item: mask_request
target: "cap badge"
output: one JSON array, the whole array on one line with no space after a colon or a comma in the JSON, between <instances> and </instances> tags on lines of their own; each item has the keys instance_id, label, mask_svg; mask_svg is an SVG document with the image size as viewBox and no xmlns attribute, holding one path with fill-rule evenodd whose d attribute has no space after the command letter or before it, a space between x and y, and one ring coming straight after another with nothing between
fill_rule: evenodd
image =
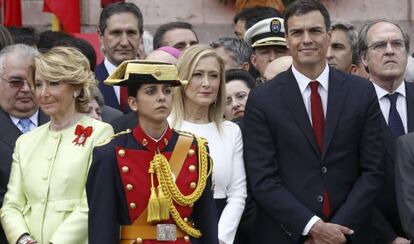
<instances>
[{"instance_id":1,"label":"cap badge","mask_svg":"<svg viewBox=\"0 0 414 244\"><path fill-rule=\"evenodd\" d=\"M275 34L279 33L281 29L281 22L277 19L273 19L270 23L270 31Z\"/></svg>"}]
</instances>

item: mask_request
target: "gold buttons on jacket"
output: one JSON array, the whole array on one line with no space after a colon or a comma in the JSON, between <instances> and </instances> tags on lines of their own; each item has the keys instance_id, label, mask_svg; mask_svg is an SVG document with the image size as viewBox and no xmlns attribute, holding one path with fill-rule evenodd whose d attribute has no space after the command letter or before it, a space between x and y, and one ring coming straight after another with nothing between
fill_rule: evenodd
<instances>
[{"instance_id":1,"label":"gold buttons on jacket","mask_svg":"<svg viewBox=\"0 0 414 244\"><path fill-rule=\"evenodd\" d=\"M189 156L193 156L195 152L193 149L190 149L188 152L188 154Z\"/></svg>"},{"instance_id":2,"label":"gold buttons on jacket","mask_svg":"<svg viewBox=\"0 0 414 244\"><path fill-rule=\"evenodd\" d=\"M142 140L142 145L145 146L149 143L148 142L145 138Z\"/></svg>"},{"instance_id":3,"label":"gold buttons on jacket","mask_svg":"<svg viewBox=\"0 0 414 244\"><path fill-rule=\"evenodd\" d=\"M130 208L133 209L137 208L136 207L136 204L133 202L130 203Z\"/></svg>"},{"instance_id":4,"label":"gold buttons on jacket","mask_svg":"<svg viewBox=\"0 0 414 244\"><path fill-rule=\"evenodd\" d=\"M190 242L190 237L186 235L184 237L185 242Z\"/></svg>"},{"instance_id":5,"label":"gold buttons on jacket","mask_svg":"<svg viewBox=\"0 0 414 244\"><path fill-rule=\"evenodd\" d=\"M118 149L118 154L120 157L124 157L125 155L125 150L121 149L119 151Z\"/></svg>"},{"instance_id":6,"label":"gold buttons on jacket","mask_svg":"<svg viewBox=\"0 0 414 244\"><path fill-rule=\"evenodd\" d=\"M164 145L167 146L168 145L168 141L165 137L164 139L163 142L164 140Z\"/></svg>"},{"instance_id":7,"label":"gold buttons on jacket","mask_svg":"<svg viewBox=\"0 0 414 244\"><path fill-rule=\"evenodd\" d=\"M186 217L182 220L184 220L184 222L188 222L188 218Z\"/></svg>"},{"instance_id":8,"label":"gold buttons on jacket","mask_svg":"<svg viewBox=\"0 0 414 244\"><path fill-rule=\"evenodd\" d=\"M193 173L194 171L195 173L196 167L195 165L194 165L190 165L188 168L189 172Z\"/></svg>"},{"instance_id":9,"label":"gold buttons on jacket","mask_svg":"<svg viewBox=\"0 0 414 244\"><path fill-rule=\"evenodd\" d=\"M133 190L133 185L131 184L127 184L126 186L126 190L129 191Z\"/></svg>"},{"instance_id":10,"label":"gold buttons on jacket","mask_svg":"<svg viewBox=\"0 0 414 244\"><path fill-rule=\"evenodd\" d=\"M138 237L136 240L136 243L138 244L142 244L143 243L143 239Z\"/></svg>"},{"instance_id":11,"label":"gold buttons on jacket","mask_svg":"<svg viewBox=\"0 0 414 244\"><path fill-rule=\"evenodd\" d=\"M190 184L190 188L193 189L195 189L197 185L196 184L195 182L191 182Z\"/></svg>"},{"instance_id":12,"label":"gold buttons on jacket","mask_svg":"<svg viewBox=\"0 0 414 244\"><path fill-rule=\"evenodd\" d=\"M122 170L122 174L123 172L124 174L129 172L129 168L127 166L123 166L121 170Z\"/></svg>"}]
</instances>

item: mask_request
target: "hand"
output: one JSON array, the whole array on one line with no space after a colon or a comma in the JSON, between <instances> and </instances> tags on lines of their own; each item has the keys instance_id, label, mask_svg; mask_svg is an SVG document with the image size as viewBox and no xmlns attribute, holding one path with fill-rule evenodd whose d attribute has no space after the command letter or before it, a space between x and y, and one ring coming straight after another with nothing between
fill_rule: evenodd
<instances>
[{"instance_id":1,"label":"hand","mask_svg":"<svg viewBox=\"0 0 414 244\"><path fill-rule=\"evenodd\" d=\"M28 233L26 233L24 234L20 237L16 243L19 244L34 244L39 243L31 237Z\"/></svg>"},{"instance_id":2,"label":"hand","mask_svg":"<svg viewBox=\"0 0 414 244\"><path fill-rule=\"evenodd\" d=\"M337 244L346 243L346 239L345 235L349 235L353 234L353 230L341 225L330 223L326 223L321 220L318 220L312 227L310 230L309 234L310 234L315 244Z\"/></svg>"},{"instance_id":3,"label":"hand","mask_svg":"<svg viewBox=\"0 0 414 244\"><path fill-rule=\"evenodd\" d=\"M402 237L398 237L394 239L391 243L392 244L410 244L410 240L406 239Z\"/></svg>"}]
</instances>

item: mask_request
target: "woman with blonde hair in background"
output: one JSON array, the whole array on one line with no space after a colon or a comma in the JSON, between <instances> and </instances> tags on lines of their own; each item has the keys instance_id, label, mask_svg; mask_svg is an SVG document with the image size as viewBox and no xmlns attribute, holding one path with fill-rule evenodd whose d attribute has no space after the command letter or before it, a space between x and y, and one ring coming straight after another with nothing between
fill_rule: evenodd
<instances>
[{"instance_id":1,"label":"woman with blonde hair in background","mask_svg":"<svg viewBox=\"0 0 414 244\"><path fill-rule=\"evenodd\" d=\"M87 243L87 225L88 209L85 190L85 185L90 164L93 147L113 134L111 126L87 116L88 104L91 100L90 87L96 85L94 74L90 71L88 59L77 49L69 47L55 47L35 57L34 66L30 67L28 81L34 92L41 109L50 117L51 121L19 137L15 147L10 178L1 213L1 222L9 243L16 243L20 244L35 243L45 244L54 243Z\"/></svg>"},{"instance_id":2,"label":"woman with blonde hair in background","mask_svg":"<svg viewBox=\"0 0 414 244\"><path fill-rule=\"evenodd\" d=\"M246 196L246 181L243 157L243 143L240 129L235 123L223 120L226 98L224 71L224 65L222 60L210 47L203 45L194 45L185 50L180 57L177 65L179 77L184 80L188 80L188 84L182 87L174 92L173 109L170 119L172 127L181 130L188 131L207 139L213 164L214 196L220 218L218 227L220 243L233 244L237 228L244 209Z\"/></svg>"}]
</instances>

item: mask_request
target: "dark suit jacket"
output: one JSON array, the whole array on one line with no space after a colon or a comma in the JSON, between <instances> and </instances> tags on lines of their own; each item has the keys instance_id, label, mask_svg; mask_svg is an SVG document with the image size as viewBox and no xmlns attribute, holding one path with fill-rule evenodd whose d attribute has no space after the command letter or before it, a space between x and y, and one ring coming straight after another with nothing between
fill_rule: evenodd
<instances>
[{"instance_id":1,"label":"dark suit jacket","mask_svg":"<svg viewBox=\"0 0 414 244\"><path fill-rule=\"evenodd\" d=\"M118 132L124 131L128 129L133 129L137 126L138 122L137 114L134 112L130 112L118 118L111 122L110 123L113 128L115 133L120 133Z\"/></svg>"},{"instance_id":2,"label":"dark suit jacket","mask_svg":"<svg viewBox=\"0 0 414 244\"><path fill-rule=\"evenodd\" d=\"M407 237L402 227L396 201L395 184L394 170L395 164L394 160L395 156L394 150L395 144L395 140L384 118L382 125L384 133L384 145L385 149L384 159L386 167L385 173L386 175L386 183L383 191L381 192L377 206L380 213L379 214L374 222L376 231L376 243L389 243L394 240L398 236ZM408 133L414 131L414 85L405 81L407 110L407 125Z\"/></svg>"},{"instance_id":3,"label":"dark suit jacket","mask_svg":"<svg viewBox=\"0 0 414 244\"><path fill-rule=\"evenodd\" d=\"M119 110L120 105L115 93L115 92L112 86L106 85L103 82L109 75L107 70L104 64L103 60L96 68L95 73L96 77L99 82L98 86L104 97L105 104L109 106Z\"/></svg>"},{"instance_id":4,"label":"dark suit jacket","mask_svg":"<svg viewBox=\"0 0 414 244\"><path fill-rule=\"evenodd\" d=\"M0 164L0 207L3 203L3 199L5 194L7 190L7 186L11 169L12 157L16 140L22 133L14 124L7 113L0 108ZM38 117L38 122L40 126L50 120L43 112L39 110ZM3 231L2 227L0 230L0 243L8 243Z\"/></svg>"},{"instance_id":5,"label":"dark suit jacket","mask_svg":"<svg viewBox=\"0 0 414 244\"><path fill-rule=\"evenodd\" d=\"M327 221L349 227L356 232L348 239L354 243L372 243L372 219L371 212L383 183L382 147L381 114L373 85L368 80L330 69L328 99L324 136L324 148L320 154L298 84L290 68L268 82L252 90L249 95L244 118L244 150L246 170L253 196L257 203L257 227L256 231L257 243L299 243L304 240L301 234L309 220L315 215L322 216L322 196L325 189L329 192L332 214Z\"/></svg>"},{"instance_id":6,"label":"dark suit jacket","mask_svg":"<svg viewBox=\"0 0 414 244\"><path fill-rule=\"evenodd\" d=\"M105 105L104 105L102 109L102 115L101 115L103 123L104 122L109 123L123 116L123 114L120 110L112 108L112 107Z\"/></svg>"},{"instance_id":7,"label":"dark suit jacket","mask_svg":"<svg viewBox=\"0 0 414 244\"><path fill-rule=\"evenodd\" d=\"M400 137L396 141L396 157L395 178L396 194L398 206L398 209L401 214L400 216L402 225L409 239L414 240L414 176L414 133L410 133Z\"/></svg>"}]
</instances>

